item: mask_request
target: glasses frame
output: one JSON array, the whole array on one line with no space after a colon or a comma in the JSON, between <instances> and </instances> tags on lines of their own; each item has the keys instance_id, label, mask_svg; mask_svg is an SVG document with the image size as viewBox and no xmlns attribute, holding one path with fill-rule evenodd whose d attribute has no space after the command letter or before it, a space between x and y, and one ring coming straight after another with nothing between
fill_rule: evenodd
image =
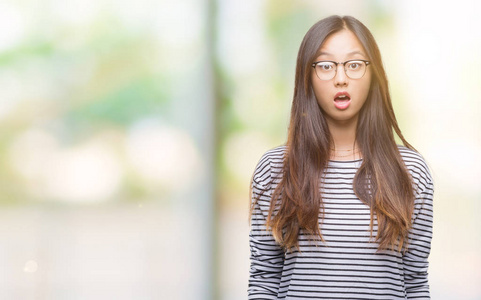
<instances>
[{"instance_id":1,"label":"glasses frame","mask_svg":"<svg viewBox=\"0 0 481 300\"><path fill-rule=\"evenodd\" d=\"M338 62L327 60L315 61L317 62L312 63L312 67L313 67L315 71L316 66L318 64L322 62L329 62L335 64L336 66L335 72L333 77L329 79L321 79L317 73L316 70L316 76L321 80L325 81L333 79L337 75L337 71L340 64L344 66L344 71L347 77L354 80L359 79L360 79L365 75L367 68L371 63L370 61L361 59L351 59L353 60L349 60L342 62ZM352 62L354 61L361 61L365 63L366 64L366 68L362 76L358 78L351 78L347 73L346 67L346 63Z\"/></svg>"}]
</instances>

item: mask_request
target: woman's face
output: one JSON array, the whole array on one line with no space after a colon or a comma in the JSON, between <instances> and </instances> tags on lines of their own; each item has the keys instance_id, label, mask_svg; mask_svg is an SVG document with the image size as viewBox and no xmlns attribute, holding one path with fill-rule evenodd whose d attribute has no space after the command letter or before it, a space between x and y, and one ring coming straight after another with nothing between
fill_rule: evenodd
<instances>
[{"instance_id":1,"label":"woman's face","mask_svg":"<svg viewBox=\"0 0 481 300\"><path fill-rule=\"evenodd\" d=\"M312 68L311 79L312 84L315 95L320 106L324 112L329 124L337 123L342 124L353 122L357 122L359 112L366 100L369 91L371 79L371 66L366 66L366 71L363 77L356 79L348 78L345 72L344 65L339 64L335 76L329 80L323 80L319 79L314 68ZM325 61L343 62L357 59L368 60L365 50L355 35L350 30L343 30L329 36L321 47L320 54L315 61Z\"/></svg>"}]
</instances>

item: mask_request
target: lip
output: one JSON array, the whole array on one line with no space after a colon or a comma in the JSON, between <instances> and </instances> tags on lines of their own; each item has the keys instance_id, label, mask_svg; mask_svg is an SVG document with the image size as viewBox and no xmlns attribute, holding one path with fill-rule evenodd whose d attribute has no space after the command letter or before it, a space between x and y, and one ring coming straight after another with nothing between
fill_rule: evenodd
<instances>
[{"instance_id":1,"label":"lip","mask_svg":"<svg viewBox=\"0 0 481 300\"><path fill-rule=\"evenodd\" d=\"M337 93L336 92L334 99L340 96L348 96L346 97L351 98L349 93L346 91L342 91Z\"/></svg>"},{"instance_id":2,"label":"lip","mask_svg":"<svg viewBox=\"0 0 481 300\"><path fill-rule=\"evenodd\" d=\"M343 110L348 108L351 102L350 95L347 91L343 91L336 93L334 99L334 106L338 109ZM349 98L347 100L337 101L335 99L341 96L345 96Z\"/></svg>"}]
</instances>

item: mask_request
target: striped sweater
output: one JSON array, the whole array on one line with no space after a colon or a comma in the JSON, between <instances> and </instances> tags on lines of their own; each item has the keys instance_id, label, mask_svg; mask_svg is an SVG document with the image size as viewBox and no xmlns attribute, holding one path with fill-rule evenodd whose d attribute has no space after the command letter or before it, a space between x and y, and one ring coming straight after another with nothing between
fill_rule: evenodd
<instances>
[{"instance_id":1,"label":"striped sweater","mask_svg":"<svg viewBox=\"0 0 481 300\"><path fill-rule=\"evenodd\" d=\"M427 166L420 154L403 146L399 146L400 153L415 183L415 205L412 218L413 224L409 234L409 247L406 253L386 250L376 253L378 244L370 239L370 208L359 200L353 190L353 179L363 160L345 161L329 161L322 187L321 194L325 209L325 217L320 230L326 242L313 241L301 231L299 235L300 251L285 252L277 244L265 225L271 200L271 196L282 175L282 165L287 146L280 146L265 153L260 160L253 175L251 201L258 197L251 219L250 241L251 257L248 299L430 299L428 280L428 259L432 237L433 203L433 182ZM376 236L378 222L374 221L373 236Z\"/></svg>"}]
</instances>

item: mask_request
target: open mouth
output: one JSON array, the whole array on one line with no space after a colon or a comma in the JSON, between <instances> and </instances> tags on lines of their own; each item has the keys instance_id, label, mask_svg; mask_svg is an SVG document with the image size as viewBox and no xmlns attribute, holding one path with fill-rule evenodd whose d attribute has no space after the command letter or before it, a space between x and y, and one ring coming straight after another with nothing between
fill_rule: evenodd
<instances>
[{"instance_id":1,"label":"open mouth","mask_svg":"<svg viewBox=\"0 0 481 300\"><path fill-rule=\"evenodd\" d=\"M345 92L340 92L335 95L334 102L335 107L342 110L348 108L351 102L351 99L349 93Z\"/></svg>"}]
</instances>

